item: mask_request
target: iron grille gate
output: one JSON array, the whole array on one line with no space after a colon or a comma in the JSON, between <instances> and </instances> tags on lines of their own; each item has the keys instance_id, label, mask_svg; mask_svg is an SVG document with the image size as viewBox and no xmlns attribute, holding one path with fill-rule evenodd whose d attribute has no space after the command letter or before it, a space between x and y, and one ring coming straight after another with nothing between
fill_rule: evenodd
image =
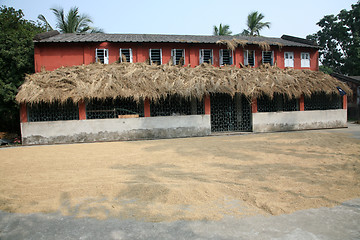
<instances>
[{"instance_id":1,"label":"iron grille gate","mask_svg":"<svg viewBox=\"0 0 360 240\"><path fill-rule=\"evenodd\" d=\"M251 120L251 106L249 102L244 95L236 94L233 98L227 94L213 94L210 99L211 107L211 130L215 132L232 131L252 131Z\"/></svg>"}]
</instances>

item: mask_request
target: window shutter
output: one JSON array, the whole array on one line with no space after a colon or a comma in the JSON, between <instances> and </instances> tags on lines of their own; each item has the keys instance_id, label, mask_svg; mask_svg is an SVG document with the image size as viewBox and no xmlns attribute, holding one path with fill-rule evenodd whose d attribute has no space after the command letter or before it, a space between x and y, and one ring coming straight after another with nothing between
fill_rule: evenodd
<instances>
[{"instance_id":1,"label":"window shutter","mask_svg":"<svg viewBox=\"0 0 360 240\"><path fill-rule=\"evenodd\" d=\"M96 57L95 62L98 62L99 61L98 56L98 49L96 47L96 50L95 59Z\"/></svg>"},{"instance_id":2,"label":"window shutter","mask_svg":"<svg viewBox=\"0 0 360 240\"><path fill-rule=\"evenodd\" d=\"M220 66L221 66L225 65L223 63L223 49L220 49L220 54L219 52L220 56Z\"/></svg>"},{"instance_id":3,"label":"window shutter","mask_svg":"<svg viewBox=\"0 0 360 240\"><path fill-rule=\"evenodd\" d=\"M151 47L149 50L149 55L150 65L152 65L151 52Z\"/></svg>"},{"instance_id":4,"label":"window shutter","mask_svg":"<svg viewBox=\"0 0 360 240\"><path fill-rule=\"evenodd\" d=\"M129 47L130 59L131 64L133 62L133 58L132 49L130 48Z\"/></svg>"},{"instance_id":5,"label":"window shutter","mask_svg":"<svg viewBox=\"0 0 360 240\"><path fill-rule=\"evenodd\" d=\"M185 49L183 49L183 58L184 60L183 61L185 66Z\"/></svg>"},{"instance_id":6,"label":"window shutter","mask_svg":"<svg viewBox=\"0 0 360 240\"><path fill-rule=\"evenodd\" d=\"M171 52L171 57L173 65L176 65L176 49L172 49Z\"/></svg>"},{"instance_id":7,"label":"window shutter","mask_svg":"<svg viewBox=\"0 0 360 240\"><path fill-rule=\"evenodd\" d=\"M248 50L245 50L244 53L244 65L247 66L248 64Z\"/></svg>"},{"instance_id":8,"label":"window shutter","mask_svg":"<svg viewBox=\"0 0 360 240\"><path fill-rule=\"evenodd\" d=\"M199 58L199 63L202 64L204 60L203 61L203 57L204 53L202 48L199 53L200 57Z\"/></svg>"},{"instance_id":9,"label":"window shutter","mask_svg":"<svg viewBox=\"0 0 360 240\"><path fill-rule=\"evenodd\" d=\"M108 49L104 49L104 64L109 64L109 60Z\"/></svg>"},{"instance_id":10,"label":"window shutter","mask_svg":"<svg viewBox=\"0 0 360 240\"><path fill-rule=\"evenodd\" d=\"M160 66L162 63L162 49L160 49Z\"/></svg>"}]
</instances>

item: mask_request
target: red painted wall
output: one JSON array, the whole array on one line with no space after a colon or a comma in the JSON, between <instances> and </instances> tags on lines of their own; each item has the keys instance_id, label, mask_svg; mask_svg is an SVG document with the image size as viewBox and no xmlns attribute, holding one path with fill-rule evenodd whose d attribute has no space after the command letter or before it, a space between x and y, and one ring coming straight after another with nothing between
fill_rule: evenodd
<instances>
[{"instance_id":1,"label":"red painted wall","mask_svg":"<svg viewBox=\"0 0 360 240\"><path fill-rule=\"evenodd\" d=\"M194 67L199 65L199 53L200 49L213 49L213 60L214 66L219 66L219 49L226 49L225 45L207 44L156 43L115 43L105 42L101 43L35 43L35 71L39 72L42 68L50 71L63 66L70 66L95 63L95 48L105 48L109 50L109 63L116 62L119 58L119 48L132 48L134 62L145 62L149 57L149 48L157 49L161 48L163 56L163 65L171 60L171 49L185 49L185 64ZM307 48L285 47L281 48L275 46L270 50L274 51L274 60L279 68L284 68L284 52L294 52L294 69L301 69L301 61L300 56L301 52L310 52L310 69L317 71L319 66L318 63L318 53L317 49ZM255 50L255 67L258 67L262 61L262 50L257 46L248 46L244 48L240 47L233 52L233 62L238 68L244 61L244 50Z\"/></svg>"}]
</instances>

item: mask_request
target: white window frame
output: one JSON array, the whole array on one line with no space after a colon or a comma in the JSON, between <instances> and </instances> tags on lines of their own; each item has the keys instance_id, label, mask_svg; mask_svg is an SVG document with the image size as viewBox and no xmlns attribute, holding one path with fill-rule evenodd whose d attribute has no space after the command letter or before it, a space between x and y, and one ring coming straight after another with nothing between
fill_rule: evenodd
<instances>
[{"instance_id":1,"label":"white window frame","mask_svg":"<svg viewBox=\"0 0 360 240\"><path fill-rule=\"evenodd\" d=\"M264 65L264 52L271 52L271 61L270 65L273 66L274 64L274 51L262 51L262 62Z\"/></svg>"},{"instance_id":2,"label":"white window frame","mask_svg":"<svg viewBox=\"0 0 360 240\"><path fill-rule=\"evenodd\" d=\"M152 66L153 62L151 58L151 51L154 50L160 50L160 66L162 63L162 49L161 48L159 49L160 48L152 49L150 47L149 51L149 55L150 63Z\"/></svg>"},{"instance_id":3,"label":"white window frame","mask_svg":"<svg viewBox=\"0 0 360 240\"><path fill-rule=\"evenodd\" d=\"M182 50L183 54L183 56L182 56L184 60L184 66L185 64L185 49L171 49L171 58L174 66L175 64L176 66L176 50Z\"/></svg>"},{"instance_id":4,"label":"white window frame","mask_svg":"<svg viewBox=\"0 0 360 240\"><path fill-rule=\"evenodd\" d=\"M119 54L120 58L119 56L120 62L122 62L122 50L124 49L129 50L130 58L130 63L134 62L133 61L133 57L132 50L131 48L120 48L119 50Z\"/></svg>"},{"instance_id":5,"label":"white window frame","mask_svg":"<svg viewBox=\"0 0 360 240\"><path fill-rule=\"evenodd\" d=\"M214 60L213 59L213 49L200 49L199 52L199 64L205 63L204 62L204 56L203 58L204 54L204 51L207 50L211 50L211 65L212 65Z\"/></svg>"},{"instance_id":6,"label":"white window frame","mask_svg":"<svg viewBox=\"0 0 360 240\"><path fill-rule=\"evenodd\" d=\"M308 52L301 52L301 67L304 68L310 68L310 53ZM308 56L308 58L303 58L303 56Z\"/></svg>"},{"instance_id":7,"label":"white window frame","mask_svg":"<svg viewBox=\"0 0 360 240\"><path fill-rule=\"evenodd\" d=\"M100 48L102 49L100 49L96 48L95 57L96 62L99 62L98 53L99 50L103 50L104 60L104 64L109 64L109 50L107 49Z\"/></svg>"},{"instance_id":8,"label":"white window frame","mask_svg":"<svg viewBox=\"0 0 360 240\"><path fill-rule=\"evenodd\" d=\"M255 50L245 50L244 53L244 65L247 66L249 65L248 59L249 51L253 51L254 65L250 67L255 67L256 61L256 55Z\"/></svg>"},{"instance_id":9,"label":"white window frame","mask_svg":"<svg viewBox=\"0 0 360 240\"><path fill-rule=\"evenodd\" d=\"M223 54L224 50L229 50L227 49L220 49L219 52L219 62L220 66L224 66L223 61ZM229 65L233 65L233 50L231 50L230 52L231 64Z\"/></svg>"},{"instance_id":10,"label":"white window frame","mask_svg":"<svg viewBox=\"0 0 360 240\"><path fill-rule=\"evenodd\" d=\"M294 52L284 52L284 67L292 67L293 69L294 65ZM286 54L288 54L288 56L292 56L292 58L286 58Z\"/></svg>"}]
</instances>

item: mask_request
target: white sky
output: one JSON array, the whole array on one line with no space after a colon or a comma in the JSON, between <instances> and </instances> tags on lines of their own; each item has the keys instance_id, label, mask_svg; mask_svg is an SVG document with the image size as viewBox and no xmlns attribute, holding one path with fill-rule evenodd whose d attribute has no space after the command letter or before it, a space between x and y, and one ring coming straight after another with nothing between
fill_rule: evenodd
<instances>
[{"instance_id":1,"label":"white sky","mask_svg":"<svg viewBox=\"0 0 360 240\"><path fill-rule=\"evenodd\" d=\"M0 0L0 5L22 9L27 20L36 20L39 14L43 14L55 29L55 19L49 8L60 6L64 8L66 13L73 5L79 7L80 13L85 13L91 16L95 26L101 28L107 33L173 34L206 35L212 35L213 26L221 23L230 25L230 30L235 34L240 33L246 26L247 15L252 11L258 11L265 15L264 21L271 21L271 28L261 31L262 36L279 37L284 34L300 37L305 37L309 34L316 33L320 29L316 24L323 16L331 14L337 15L342 9L351 9L351 4L355 4L357 0L260 0L229 0L225 1L215 0L132 0L78 0L56 0Z\"/></svg>"}]
</instances>

